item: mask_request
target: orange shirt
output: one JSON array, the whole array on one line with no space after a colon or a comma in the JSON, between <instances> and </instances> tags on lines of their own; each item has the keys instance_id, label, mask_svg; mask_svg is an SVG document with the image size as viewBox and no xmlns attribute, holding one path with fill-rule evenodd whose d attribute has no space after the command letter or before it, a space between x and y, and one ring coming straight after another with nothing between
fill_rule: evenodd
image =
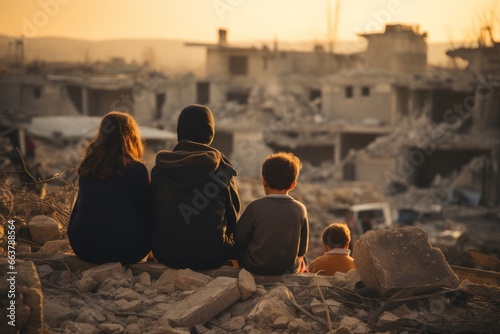
<instances>
[{"instance_id":1,"label":"orange shirt","mask_svg":"<svg viewBox=\"0 0 500 334\"><path fill-rule=\"evenodd\" d=\"M345 273L352 269L356 269L354 263L354 259L349 256L351 250L347 249L336 248L327 252L323 255L314 260L308 267L309 272L314 273L321 271L320 275L326 275L331 276L337 271Z\"/></svg>"}]
</instances>

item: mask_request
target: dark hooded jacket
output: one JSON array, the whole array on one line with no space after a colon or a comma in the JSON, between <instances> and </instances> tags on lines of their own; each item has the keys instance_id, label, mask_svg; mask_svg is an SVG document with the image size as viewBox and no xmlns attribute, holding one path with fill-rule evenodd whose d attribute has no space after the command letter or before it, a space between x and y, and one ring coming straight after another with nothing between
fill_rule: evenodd
<instances>
[{"instance_id":1,"label":"dark hooded jacket","mask_svg":"<svg viewBox=\"0 0 500 334\"><path fill-rule=\"evenodd\" d=\"M232 234L240 212L240 201L234 177L238 174L230 162L220 151L207 145L182 139L172 151L160 151L156 158L156 165L151 171L153 200L155 205L156 225L152 237L152 247L155 258L160 262L174 268L188 268L201 270L215 268L224 264L232 255Z\"/></svg>"}]
</instances>

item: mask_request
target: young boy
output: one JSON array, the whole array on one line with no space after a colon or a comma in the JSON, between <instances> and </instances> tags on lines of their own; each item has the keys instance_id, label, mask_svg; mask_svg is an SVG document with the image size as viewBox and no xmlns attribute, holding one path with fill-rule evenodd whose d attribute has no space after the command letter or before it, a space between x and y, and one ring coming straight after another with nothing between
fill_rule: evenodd
<instances>
[{"instance_id":1,"label":"young boy","mask_svg":"<svg viewBox=\"0 0 500 334\"><path fill-rule=\"evenodd\" d=\"M296 186L300 168L302 167L300 160L291 153L279 152L268 156L262 166L262 182L266 196L250 203L236 225L234 232L234 239L237 252L236 257L240 266L255 274L268 275L281 275L281 274L307 271L303 258L307 251L309 232L308 220L306 207L301 203L288 195L289 191L293 190Z\"/></svg>"},{"instance_id":2,"label":"young boy","mask_svg":"<svg viewBox=\"0 0 500 334\"><path fill-rule=\"evenodd\" d=\"M332 223L322 233L322 238L325 254L314 260L308 267L309 272L314 273L321 271L319 274L324 275L333 275L337 271L345 273L351 269L355 269L354 260L350 255L350 250L348 249L350 241L350 232L346 224L340 223Z\"/></svg>"}]
</instances>

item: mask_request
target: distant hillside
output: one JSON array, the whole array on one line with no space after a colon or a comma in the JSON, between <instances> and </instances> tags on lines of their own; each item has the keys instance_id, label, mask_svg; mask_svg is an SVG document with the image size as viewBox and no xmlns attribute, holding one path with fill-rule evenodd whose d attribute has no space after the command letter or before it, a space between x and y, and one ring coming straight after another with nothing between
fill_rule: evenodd
<instances>
[{"instance_id":1,"label":"distant hillside","mask_svg":"<svg viewBox=\"0 0 500 334\"><path fill-rule=\"evenodd\" d=\"M33 38L25 41L25 56L27 60L82 62L86 61L106 61L115 57L123 58L128 62L142 63L147 60L166 72L175 73L191 71L201 75L204 71L205 63L205 49L197 47L186 47L183 41L154 39L133 39L92 41L62 38ZM9 51L8 45L9 39L4 36L0 36L0 58L6 56Z\"/></svg>"},{"instance_id":2,"label":"distant hillside","mask_svg":"<svg viewBox=\"0 0 500 334\"><path fill-rule=\"evenodd\" d=\"M185 41L161 39L128 39L93 41L53 37L55 38L33 38L25 41L25 55L27 60L82 62L86 61L106 61L115 57L122 57L128 62L142 63L147 60L158 68L169 73L192 72L202 76L205 70L205 49L201 47L188 47L184 45ZM447 43L428 44L428 64L453 68L454 62L444 53L453 46ZM296 42L279 41L278 48L282 50L312 50L315 43L314 41ZM363 51L366 45L362 42L346 41L338 44L335 49L342 53L357 52ZM5 36L0 36L0 58L7 56L9 52L9 38ZM261 47L265 44L272 49L273 41L251 41L253 42L235 43L236 45ZM463 62L456 65L463 66Z\"/></svg>"}]
</instances>

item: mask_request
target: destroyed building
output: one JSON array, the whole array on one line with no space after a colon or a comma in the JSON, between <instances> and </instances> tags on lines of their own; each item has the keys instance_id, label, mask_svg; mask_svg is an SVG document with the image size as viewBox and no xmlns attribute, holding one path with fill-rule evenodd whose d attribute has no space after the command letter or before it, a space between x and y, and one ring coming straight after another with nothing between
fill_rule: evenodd
<instances>
[{"instance_id":1,"label":"destroyed building","mask_svg":"<svg viewBox=\"0 0 500 334\"><path fill-rule=\"evenodd\" d=\"M329 53L318 47L312 52L281 51L278 47L246 48L233 46L228 43L226 30L220 30L218 44L189 43L189 45L207 47L207 76L197 83L197 102L208 104L232 120L221 124L219 133L225 140L214 144L244 166L249 162L235 148L244 145L258 147L252 156L264 157L269 151L261 148L292 151L305 161L315 166L334 166L331 177L336 181L347 180L371 181L389 191L395 182L424 188L430 186L436 177L448 177L457 173L474 158L484 157L486 162L483 182L486 186L481 192L484 203L498 203L498 157L500 120L498 65L491 55L498 46L486 51L457 50L448 52L450 56L459 56L472 62L467 71L433 68L427 65L427 34L420 31L418 26L388 24L383 32L360 34L368 43L365 52L347 55ZM252 139L236 139L239 129L249 129L254 122ZM249 174L258 176L258 166L246 170ZM379 148L384 141L392 148ZM484 56L487 65L477 65ZM477 69L489 69L486 73Z\"/></svg>"}]
</instances>

